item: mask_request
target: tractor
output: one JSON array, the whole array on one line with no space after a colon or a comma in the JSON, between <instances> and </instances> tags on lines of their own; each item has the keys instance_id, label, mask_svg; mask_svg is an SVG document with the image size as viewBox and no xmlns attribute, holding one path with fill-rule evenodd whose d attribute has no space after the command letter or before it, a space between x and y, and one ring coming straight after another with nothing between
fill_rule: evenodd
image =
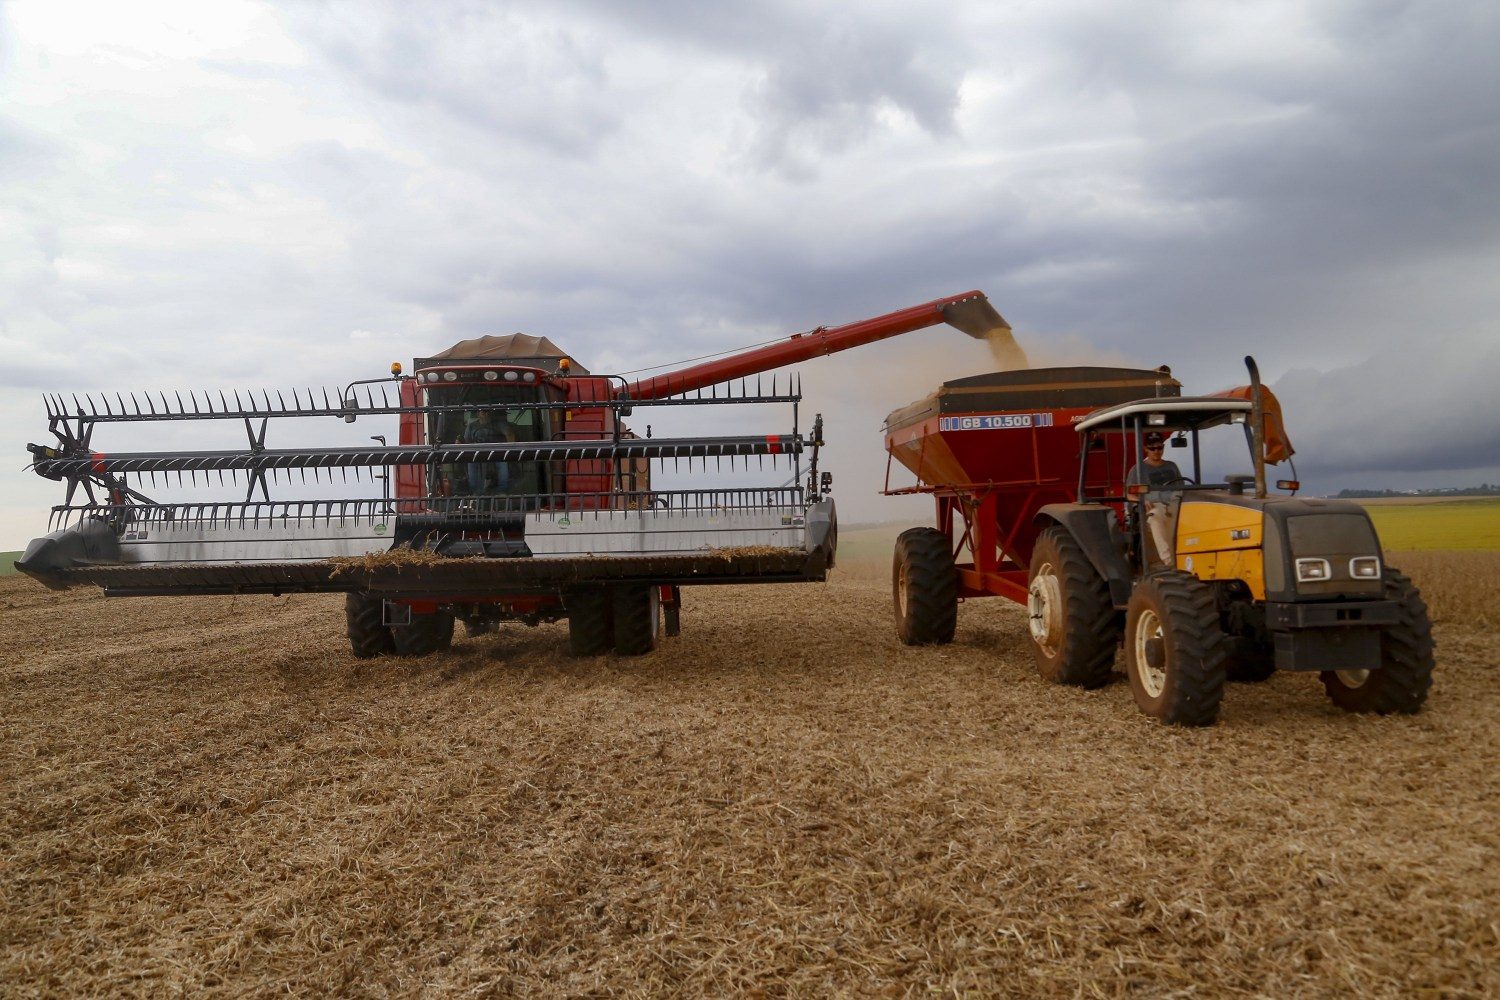
<instances>
[{"instance_id":1,"label":"tractor","mask_svg":"<svg viewBox=\"0 0 1500 1000\"><path fill-rule=\"evenodd\" d=\"M999 595L1025 605L1038 671L1048 681L1094 689L1111 682L1118 649L1138 708L1165 723L1198 727L1217 721L1226 681L1262 682L1277 671L1317 672L1332 703L1350 712L1413 713L1426 701L1434 663L1430 621L1421 595L1408 578L1388 565L1369 515L1355 503L1299 497L1295 478L1267 487L1266 466L1292 457L1278 404L1249 357L1250 384L1215 396L1184 397L1168 369L1037 369L958 380L887 419L887 450L919 476L919 485L887 492L931 492L938 503L938 527L910 529L897 542L892 573L897 632L906 643L951 642L959 599ZM1251 472L1204 478L1204 433L1234 427L1248 443ZM1131 473L1147 464L1146 444L1158 442L1191 452L1188 469L1161 480Z\"/></svg>"}]
</instances>

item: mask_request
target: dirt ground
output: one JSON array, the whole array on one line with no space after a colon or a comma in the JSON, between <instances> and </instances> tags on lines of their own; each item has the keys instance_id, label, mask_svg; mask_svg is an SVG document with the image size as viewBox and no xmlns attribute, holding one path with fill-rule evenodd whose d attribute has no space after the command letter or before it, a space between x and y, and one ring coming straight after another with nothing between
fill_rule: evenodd
<instances>
[{"instance_id":1,"label":"dirt ground","mask_svg":"<svg viewBox=\"0 0 1500 1000\"><path fill-rule=\"evenodd\" d=\"M1093 693L1048 686L1035 675L1019 609L994 601L965 604L955 645L907 650L894 640L883 566L845 568L829 585L689 590L682 636L646 659L567 659L563 626L507 629L422 661L351 659L338 597L107 600L88 590L55 595L20 577L0 579L0 622L8 639L0 691L0 993L20 996L110 994L607 995L1482 996L1500 993L1500 779L1495 675L1500 633L1439 619L1439 677L1426 711L1414 718L1347 717L1332 708L1311 675L1231 688L1217 728L1170 731L1139 715L1123 682Z\"/></svg>"}]
</instances>

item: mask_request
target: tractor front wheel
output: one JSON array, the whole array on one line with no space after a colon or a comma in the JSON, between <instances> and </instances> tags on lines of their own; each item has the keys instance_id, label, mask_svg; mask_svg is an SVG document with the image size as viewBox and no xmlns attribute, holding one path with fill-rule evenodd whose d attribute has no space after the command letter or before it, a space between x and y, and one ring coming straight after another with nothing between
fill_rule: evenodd
<instances>
[{"instance_id":1,"label":"tractor front wheel","mask_svg":"<svg viewBox=\"0 0 1500 1000\"><path fill-rule=\"evenodd\" d=\"M1125 658L1132 692L1141 711L1172 725L1199 726L1212 725L1217 719L1225 681L1225 640L1210 587L1187 573L1164 570L1141 579L1132 594L1126 613Z\"/></svg>"},{"instance_id":2,"label":"tractor front wheel","mask_svg":"<svg viewBox=\"0 0 1500 1000\"><path fill-rule=\"evenodd\" d=\"M603 586L575 588L563 597L568 614L569 634L569 652L575 656L594 656L606 654L613 648L614 640L610 594Z\"/></svg>"},{"instance_id":3,"label":"tractor front wheel","mask_svg":"<svg viewBox=\"0 0 1500 1000\"><path fill-rule=\"evenodd\" d=\"M1377 670L1324 671L1321 676L1327 695L1338 707L1351 712L1386 714L1394 713L1415 714L1424 703L1431 685L1434 665L1434 648L1428 611L1418 589L1401 573L1389 569L1385 572L1384 597L1398 604L1398 620L1381 634L1381 664Z\"/></svg>"},{"instance_id":4,"label":"tractor front wheel","mask_svg":"<svg viewBox=\"0 0 1500 1000\"><path fill-rule=\"evenodd\" d=\"M396 648L391 629L383 624L383 599L366 594L350 592L346 594L346 627L352 653L356 658L366 659L394 652Z\"/></svg>"},{"instance_id":5,"label":"tractor front wheel","mask_svg":"<svg viewBox=\"0 0 1500 1000\"><path fill-rule=\"evenodd\" d=\"M1054 525L1040 534L1031 559L1027 606L1038 671L1044 679L1056 683L1097 689L1111 681L1115 652L1121 639L1119 621L1106 584L1075 539L1064 527Z\"/></svg>"},{"instance_id":6,"label":"tractor front wheel","mask_svg":"<svg viewBox=\"0 0 1500 1000\"><path fill-rule=\"evenodd\" d=\"M450 647L453 639L455 620L451 612L438 611L424 614L413 613L409 624L391 628L397 654L404 657L417 657L426 656Z\"/></svg>"},{"instance_id":7,"label":"tractor front wheel","mask_svg":"<svg viewBox=\"0 0 1500 1000\"><path fill-rule=\"evenodd\" d=\"M958 580L948 536L934 528L918 527L906 530L899 536L895 547L893 565L893 600L899 637L906 645L945 644L953 640L957 622Z\"/></svg>"}]
</instances>

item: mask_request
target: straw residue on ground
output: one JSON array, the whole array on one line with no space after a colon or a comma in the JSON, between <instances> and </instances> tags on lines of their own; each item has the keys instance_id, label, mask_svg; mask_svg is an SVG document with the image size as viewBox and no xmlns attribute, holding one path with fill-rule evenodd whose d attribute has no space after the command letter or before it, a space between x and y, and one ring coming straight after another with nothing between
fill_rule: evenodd
<instances>
[{"instance_id":1,"label":"straw residue on ground","mask_svg":"<svg viewBox=\"0 0 1500 1000\"><path fill-rule=\"evenodd\" d=\"M1167 731L1137 713L1124 683L1090 693L1044 685L1032 668L1021 611L995 601L964 604L955 645L908 650L894 640L883 565L843 568L829 585L687 590L682 635L650 658L566 658L564 625L507 628L423 661L351 659L338 596L107 600L90 591L52 593L16 576L0 581L0 609L11 652L0 672L0 984L6 994L337 993L371 995L852 994L1485 996L1500 990L1495 671L1500 635L1440 614L1440 675L1427 711L1415 718L1354 718L1333 710L1307 675L1232 688L1217 728Z\"/></svg>"}]
</instances>

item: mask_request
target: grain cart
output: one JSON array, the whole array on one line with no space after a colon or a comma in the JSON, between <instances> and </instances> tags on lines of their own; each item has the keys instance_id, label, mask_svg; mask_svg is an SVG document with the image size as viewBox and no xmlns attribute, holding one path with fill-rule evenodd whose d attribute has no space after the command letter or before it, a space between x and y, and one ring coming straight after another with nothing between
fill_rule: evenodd
<instances>
[{"instance_id":1,"label":"grain cart","mask_svg":"<svg viewBox=\"0 0 1500 1000\"><path fill-rule=\"evenodd\" d=\"M1278 405L1248 358L1251 385L1211 397L1184 397L1169 371L1091 368L1044 369L978 376L946 383L934 394L887 417L889 455L916 473L918 485L887 493L932 493L937 503L937 528L911 528L897 539L893 573L895 615L899 636L909 644L952 641L959 600L998 595L1026 605L1039 673L1049 681L1091 688L1108 683L1122 639L1127 675L1140 710L1171 724L1204 725L1216 721L1225 680L1262 681L1277 670L1318 672L1333 704L1350 712L1417 712L1430 688L1434 651L1426 608L1409 579L1387 566L1368 514L1355 503L1297 498L1294 478L1275 484L1292 495L1268 494L1265 466L1291 457ZM1125 483L1149 433L1190 451L1189 474L1154 492ZM1225 426L1245 435L1252 472L1205 482L1200 434ZM1171 544L1165 561L1147 527L1154 503Z\"/></svg>"},{"instance_id":2,"label":"grain cart","mask_svg":"<svg viewBox=\"0 0 1500 1000\"><path fill-rule=\"evenodd\" d=\"M473 635L508 620L531 624L567 618L572 652L638 654L654 649L661 627L676 632L681 586L822 580L835 559L837 531L830 476L817 468L822 418L805 434L799 425L800 379L759 375L785 365L945 322L978 337L1008 336L1008 328L980 292L972 292L832 329L820 328L771 344L643 380L592 374L547 339L521 335L479 338L413 362L413 372L320 391L47 396L46 408L54 444L29 446L36 473L67 484L66 501L52 511L51 533L32 542L16 566L50 587L97 584L109 595L345 592L348 639L356 656L427 654L451 643L456 619ZM624 417L779 403L791 409L790 431L669 437L631 431ZM147 424L180 435L183 427L244 427L239 446L202 450L102 452L95 432L125 424ZM327 447L277 449L266 445L267 426L301 419L331 425L350 441ZM363 495L272 500L271 485L318 489L353 478ZM231 499L166 499L160 491L226 487L244 489ZM398 444L370 432L378 418L395 419ZM664 469L689 488L663 488ZM711 481L722 470L736 477L734 486ZM750 474L773 481L743 485Z\"/></svg>"}]
</instances>

